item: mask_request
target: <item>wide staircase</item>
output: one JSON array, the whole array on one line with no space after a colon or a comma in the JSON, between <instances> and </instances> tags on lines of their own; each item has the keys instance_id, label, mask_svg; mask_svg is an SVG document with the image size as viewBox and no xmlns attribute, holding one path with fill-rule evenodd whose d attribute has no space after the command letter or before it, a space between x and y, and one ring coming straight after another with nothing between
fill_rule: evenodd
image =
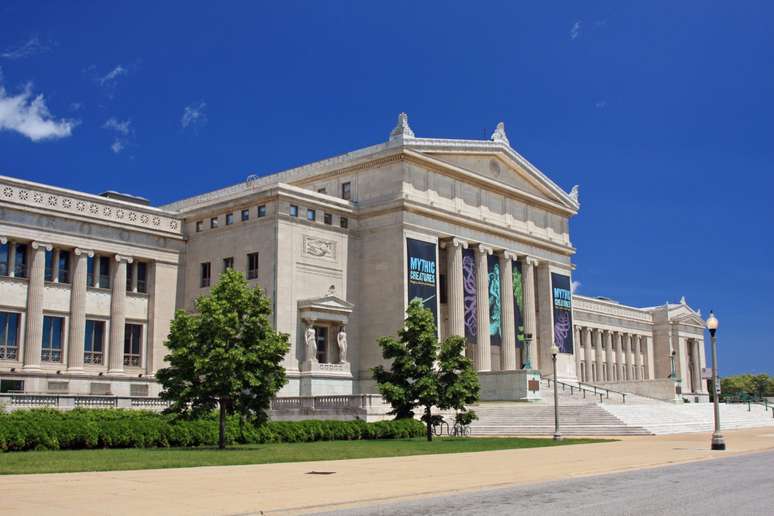
<instances>
[{"instance_id":1,"label":"wide staircase","mask_svg":"<svg viewBox=\"0 0 774 516\"><path fill-rule=\"evenodd\" d=\"M604 406L604 410L627 424L643 428L654 434L666 434L713 431L714 427L714 411L712 403L692 403L674 404L665 402L657 405L610 405ZM774 427L774 418L772 414L772 408L757 404L730 404L723 403L719 404L721 429L731 429L761 427Z\"/></svg>"}]
</instances>

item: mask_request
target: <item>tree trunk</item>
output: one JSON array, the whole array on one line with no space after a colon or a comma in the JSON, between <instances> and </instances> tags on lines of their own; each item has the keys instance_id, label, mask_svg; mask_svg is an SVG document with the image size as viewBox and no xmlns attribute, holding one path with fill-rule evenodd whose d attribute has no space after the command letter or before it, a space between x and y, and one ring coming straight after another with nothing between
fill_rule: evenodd
<instances>
[{"instance_id":1,"label":"tree trunk","mask_svg":"<svg viewBox=\"0 0 774 516\"><path fill-rule=\"evenodd\" d=\"M218 449L225 449L226 443L225 435L226 425L226 405L222 397L219 401L220 410L219 413L219 436Z\"/></svg>"},{"instance_id":2,"label":"tree trunk","mask_svg":"<svg viewBox=\"0 0 774 516\"><path fill-rule=\"evenodd\" d=\"M426 406L425 410L426 422L426 433L427 441L430 442L432 441L432 429L431 410L431 406Z\"/></svg>"}]
</instances>

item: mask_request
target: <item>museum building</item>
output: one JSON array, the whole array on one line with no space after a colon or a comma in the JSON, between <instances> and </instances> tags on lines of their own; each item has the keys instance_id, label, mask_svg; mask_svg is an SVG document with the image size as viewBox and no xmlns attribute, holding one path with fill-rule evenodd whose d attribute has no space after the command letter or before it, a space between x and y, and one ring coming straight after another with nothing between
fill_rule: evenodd
<instances>
[{"instance_id":1,"label":"museum building","mask_svg":"<svg viewBox=\"0 0 774 516\"><path fill-rule=\"evenodd\" d=\"M377 338L397 333L409 300L419 297L435 316L441 339L454 334L466 337L466 352L479 372L483 399L530 399L530 379L552 374L552 345L558 346L558 378L636 390L656 379L675 378L683 393L706 398L704 320L685 301L642 309L572 293L573 254L568 222L580 209L578 186L567 193L511 147L501 122L489 140L417 138L402 113L387 142L271 175L248 177L245 182L155 208L142 198L110 191L96 195L0 176L0 389L4 392L154 396L160 391L153 374L164 365L165 341L176 308L192 310L195 298L206 293L228 267L242 272L251 285L260 286L272 301L274 328L288 334L291 346L284 362L289 381L279 396L376 393L370 369L383 362Z\"/></svg>"}]
</instances>

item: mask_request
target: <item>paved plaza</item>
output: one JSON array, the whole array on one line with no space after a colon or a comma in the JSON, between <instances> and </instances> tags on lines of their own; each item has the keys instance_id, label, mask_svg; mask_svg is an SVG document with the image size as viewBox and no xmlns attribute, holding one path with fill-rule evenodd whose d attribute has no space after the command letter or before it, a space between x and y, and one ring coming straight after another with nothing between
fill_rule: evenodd
<instances>
[{"instance_id":1,"label":"paved plaza","mask_svg":"<svg viewBox=\"0 0 774 516\"><path fill-rule=\"evenodd\" d=\"M625 437L616 442L564 447L511 450L479 453L241 466L112 472L11 476L4 477L0 489L6 515L52 514L85 516L111 514L216 515L319 512L376 505L421 497L454 494L466 491L567 480L759 452L774 451L774 431L768 428L727 431L728 452L709 451L710 433L699 433L657 436ZM332 474L316 475L311 472L327 472Z\"/></svg>"}]
</instances>

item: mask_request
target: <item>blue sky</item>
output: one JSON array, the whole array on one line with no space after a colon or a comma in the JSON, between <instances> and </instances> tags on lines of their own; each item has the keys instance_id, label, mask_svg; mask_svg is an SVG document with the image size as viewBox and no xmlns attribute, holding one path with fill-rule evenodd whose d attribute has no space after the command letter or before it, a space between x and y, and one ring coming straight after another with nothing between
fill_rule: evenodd
<instances>
[{"instance_id":1,"label":"blue sky","mask_svg":"<svg viewBox=\"0 0 774 516\"><path fill-rule=\"evenodd\" d=\"M771 28L772 2L574 2L243 2L41 2L4 0L0 9L0 173L91 192L113 189L145 196L158 204L241 181L250 173L265 174L387 140L399 111L406 111L418 137L487 138L498 121L505 121L511 145L567 190L580 183L582 210L571 224L580 294L611 296L627 304L649 306L686 297L690 305L719 314L720 372L727 374L750 371L774 373L773 239L774 147L774 39Z\"/></svg>"}]
</instances>

